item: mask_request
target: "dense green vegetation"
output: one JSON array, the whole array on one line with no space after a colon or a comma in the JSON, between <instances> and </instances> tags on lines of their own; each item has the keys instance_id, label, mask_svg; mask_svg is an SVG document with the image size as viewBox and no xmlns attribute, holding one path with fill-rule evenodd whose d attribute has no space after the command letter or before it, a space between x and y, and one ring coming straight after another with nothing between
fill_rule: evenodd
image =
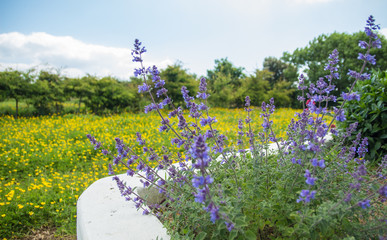
<instances>
[{"instance_id":1,"label":"dense green vegetation","mask_svg":"<svg viewBox=\"0 0 387 240\"><path fill-rule=\"evenodd\" d=\"M366 156L368 160L374 159L374 161L380 160L383 156L387 154L387 145L385 144L387 140L387 82L387 71L383 72L378 72L374 73L371 79L357 82L353 90L360 94L360 101L347 101L344 106L346 111L346 121L344 121L340 127L345 129L351 124L358 122L358 130L363 136L367 136L369 144ZM348 140L353 141L357 138L353 136Z\"/></svg>"},{"instance_id":2,"label":"dense green vegetation","mask_svg":"<svg viewBox=\"0 0 387 240\"><path fill-rule=\"evenodd\" d=\"M243 67L235 66L228 58L216 59L214 69L207 71L208 87L210 96L209 103L212 107L221 107L232 108L243 107L244 96L248 95L253 99L252 104L259 105L263 101L267 101L272 97L276 98L276 107L301 107L295 97L299 94L297 88L298 73L301 69L306 71L308 81L315 82L320 77L326 74L323 68L326 63L327 53L334 48L338 48L341 65L346 66L340 69L340 80L336 82L337 92L344 91L349 81L347 75L348 69L356 69L360 61L356 59L358 54L357 46L359 39L364 38L364 33L360 32L351 35L344 33L323 34L312 41L304 48L297 49L292 53L285 52L282 58L265 57L262 69L257 69L253 74L245 75ZM97 114L108 113L117 113L123 111L137 112L150 102L147 98L140 97L137 87L142 80L132 77L129 82L110 77L99 78L89 75L79 78L69 78L58 73L43 71L37 72L32 69L25 72L9 69L0 72L0 100L13 100L15 105L13 113L16 118L19 114L23 116L34 115L44 115L52 113L65 113L64 104L68 101L77 101L78 107L73 109L72 112L90 111ZM160 75L165 82L171 99L178 105L182 103L181 86L185 85L193 96L195 95L200 77L187 71L179 62L160 70ZM387 69L387 41L384 36L380 36L383 48L371 50L371 54L375 55L378 60L376 65L371 69L383 71ZM28 111L19 112L19 106L22 103L30 107ZM2 110L1 114L10 114L9 110Z\"/></svg>"},{"instance_id":3,"label":"dense green vegetation","mask_svg":"<svg viewBox=\"0 0 387 240\"><path fill-rule=\"evenodd\" d=\"M103 156L101 152L95 151L86 137L88 133L98 136L99 140L103 141L104 145L113 151L115 147L114 138L118 136L131 146L135 146L135 132L141 132L144 138L160 154L164 145L173 152L183 151L171 146L168 134L162 134L157 130L160 122L157 113L143 114L124 113L124 114L105 116L75 114L44 116L29 118L20 117L17 121L11 116L0 117L1 128L0 137L0 236L5 238L20 237L42 227L49 227L57 231L57 235L72 235L75 240L76 228L76 207L77 199L89 185L100 178L108 176L109 157ZM219 131L230 136L229 144L236 142L238 119L244 113L243 109L216 109L211 110L212 114L220 121L215 125ZM296 110L288 109L278 109L272 118L276 121L275 131L278 137L284 137L286 132L286 126ZM256 129L260 129L262 121L257 110L252 115L253 122L252 126ZM137 146L137 151L142 152L141 146Z\"/></svg>"},{"instance_id":4,"label":"dense green vegetation","mask_svg":"<svg viewBox=\"0 0 387 240\"><path fill-rule=\"evenodd\" d=\"M60 234L75 236L76 200L85 188L94 181L107 175L108 158L92 150L85 135L89 133L98 135L100 140L114 149L114 137L119 136L124 139L133 140L136 131L142 132L157 128L160 121L156 116L139 113L149 101L146 96L140 96L137 87L142 80L132 77L129 82L110 77L99 78L89 75L79 78L70 78L57 73L45 71L37 72L33 70L23 71L8 69L0 72L0 116L0 126L4 129L0 133L0 235L5 237L22 236L30 231L45 226L53 227ZM336 48L340 51L340 58L356 59L358 39L362 37L362 33L348 34L335 33L330 35L322 35L315 39L306 47L290 53L285 53L281 59L270 57L265 58L262 69L257 69L253 74L245 75L243 67L235 66L226 58L215 60L215 68L207 71L208 87L210 95L209 102L210 107L235 108L231 109L212 108L213 113L219 121L218 129L229 136L231 141L235 140L237 129L237 118L241 114L245 96L249 94L253 105L257 106L274 96L276 107L299 107L296 97L299 93L297 89L298 70L305 69L309 80L315 82L319 76L324 76L323 67L326 63L327 53ZM362 94L361 104L351 106L350 102L346 104L348 122L357 120L363 122L362 133L370 138L372 158L382 147L385 140L385 89L385 73L379 74L369 80L358 84L355 90ZM160 70L160 76L165 80L168 93L178 106L183 103L180 88L186 85L191 95L195 95L200 77L190 73L179 63ZM285 136L286 127L294 113L291 109L281 109L273 117L278 125L274 128L278 137ZM387 40L381 36L383 48L371 51L379 61L373 69L383 71L387 70ZM171 143L166 138L154 137L159 131L144 133L155 148ZM349 70L342 68L337 88L340 93L349 84L345 73ZM355 61L344 63L350 69L356 69L359 63ZM257 131L262 126L256 114L253 118ZM28 118L24 116L40 116Z\"/></svg>"}]
</instances>

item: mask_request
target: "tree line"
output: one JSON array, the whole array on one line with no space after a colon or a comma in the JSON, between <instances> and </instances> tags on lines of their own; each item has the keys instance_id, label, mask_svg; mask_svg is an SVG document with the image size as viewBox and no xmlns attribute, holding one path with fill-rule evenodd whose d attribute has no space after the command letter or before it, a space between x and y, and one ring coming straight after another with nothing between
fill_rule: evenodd
<instances>
[{"instance_id":1,"label":"tree line","mask_svg":"<svg viewBox=\"0 0 387 240\"><path fill-rule=\"evenodd\" d=\"M245 74L243 67L234 66L232 62L225 58L215 60L214 70L207 70L207 83L210 96L208 100L210 106L231 108L244 107L244 96L250 96L253 104L258 105L274 96L277 107L301 107L295 98L299 95L297 88L298 74L301 69L306 73L308 81L314 82L328 73L324 70L330 52L336 48L340 54L340 66L346 66L339 69L340 79L336 84L336 96L344 91L350 80L347 74L349 69L358 70L362 61L356 60L359 51L358 42L365 37L363 32L351 34L335 32L329 35L323 34L312 40L306 47L297 49L291 53L285 52L281 58L265 57L262 69L258 69L252 74ZM131 76L130 81L122 81L113 77L104 77L100 78L90 75L79 78L71 78L45 70L38 72L33 70L21 71L9 69L0 72L0 100L13 99L16 105L16 118L18 114L19 104L22 101L34 107L36 115L43 115L53 113L63 113L63 103L74 98L78 103L77 112L80 112L81 103L85 105L87 110L97 114L110 112L117 113L123 111L138 111L148 104L147 96L140 96L137 89L142 80ZM184 102L180 90L182 86L186 86L192 95L196 95L200 78L195 74L190 74L180 63L176 63L160 70L160 76L166 82L165 86L171 99L178 105ZM369 53L376 56L377 62L376 66L368 66L367 72L374 69L383 71L387 69L387 39L381 35L382 48L373 50Z\"/></svg>"}]
</instances>

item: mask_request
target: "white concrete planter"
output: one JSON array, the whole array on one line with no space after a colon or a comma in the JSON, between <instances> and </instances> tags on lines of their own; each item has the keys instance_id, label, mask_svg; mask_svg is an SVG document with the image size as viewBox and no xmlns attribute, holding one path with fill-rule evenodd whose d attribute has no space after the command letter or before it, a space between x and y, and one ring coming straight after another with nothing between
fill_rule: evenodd
<instances>
[{"instance_id":1,"label":"white concrete planter","mask_svg":"<svg viewBox=\"0 0 387 240\"><path fill-rule=\"evenodd\" d=\"M78 200L77 205L77 240L141 240L162 239L166 240L170 239L166 230L158 219L151 215L142 215L142 211L137 211L133 202L125 201L120 192L115 181L110 177L106 177L95 182L84 191ZM131 177L121 173L118 177L132 187L142 187L142 184L137 177Z\"/></svg>"},{"instance_id":2,"label":"white concrete planter","mask_svg":"<svg viewBox=\"0 0 387 240\"><path fill-rule=\"evenodd\" d=\"M142 211L137 211L133 202L125 201L120 192L115 181L110 177L106 177L95 182L84 191L78 200L77 207L77 240L139 240L162 239L166 240L170 239L166 230L158 219L151 215L142 215ZM132 187L142 187L143 185L138 177L131 177L121 173L118 177ZM276 143L271 143L268 149L270 154L277 152L278 148ZM329 133L324 139L329 142L333 137ZM223 158L219 156L215 161L219 161Z\"/></svg>"}]
</instances>

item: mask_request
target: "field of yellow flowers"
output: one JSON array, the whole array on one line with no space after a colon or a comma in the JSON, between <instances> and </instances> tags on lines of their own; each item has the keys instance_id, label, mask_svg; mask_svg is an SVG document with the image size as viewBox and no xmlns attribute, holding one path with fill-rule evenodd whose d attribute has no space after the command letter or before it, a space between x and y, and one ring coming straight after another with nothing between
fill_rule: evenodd
<instances>
[{"instance_id":1,"label":"field of yellow flowers","mask_svg":"<svg viewBox=\"0 0 387 240\"><path fill-rule=\"evenodd\" d=\"M92 183L98 179L108 176L107 166L111 159L102 155L99 151L95 151L86 137L88 133L92 134L108 148L114 151L114 138L119 137L131 146L135 145L135 132L141 132L144 140L157 151L161 151L161 146L165 146L173 151L178 151L172 147L167 134L161 134L158 130L161 121L156 114L137 114L126 113L119 115L106 116L84 115L77 115L51 116L15 119L7 116L0 117L0 233L1 239L9 239L27 234L32 230L47 227L55 228L58 235L76 235L76 205L78 197ZM229 144L233 144L237 132L238 118L246 118L246 113L241 109L211 109L211 114L219 121L213 126L229 138ZM276 135L284 138L289 120L293 117L296 110L290 109L277 109L273 117ZM253 130L260 131L262 122L259 116L259 108L252 112Z\"/></svg>"}]
</instances>

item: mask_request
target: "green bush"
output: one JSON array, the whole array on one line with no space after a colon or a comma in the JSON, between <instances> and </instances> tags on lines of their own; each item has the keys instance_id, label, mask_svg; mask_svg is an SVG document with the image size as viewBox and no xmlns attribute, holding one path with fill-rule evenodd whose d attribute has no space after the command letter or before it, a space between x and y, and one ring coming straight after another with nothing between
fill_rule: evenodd
<instances>
[{"instance_id":1,"label":"green bush","mask_svg":"<svg viewBox=\"0 0 387 240\"><path fill-rule=\"evenodd\" d=\"M357 130L361 132L362 136L368 138L369 146L368 145L369 151L366 155L366 159L373 161L377 161L381 159L381 157L387 154L387 145L385 144L387 136L387 105L386 107L387 97L386 93L387 87L387 71L383 72L374 72L370 80L358 81L354 88L354 92L356 92L361 96L360 101L349 101L345 103L344 107L346 111L346 120L341 127L345 128L354 122L358 122L358 126ZM354 136L349 140L354 140L355 136Z\"/></svg>"}]
</instances>

